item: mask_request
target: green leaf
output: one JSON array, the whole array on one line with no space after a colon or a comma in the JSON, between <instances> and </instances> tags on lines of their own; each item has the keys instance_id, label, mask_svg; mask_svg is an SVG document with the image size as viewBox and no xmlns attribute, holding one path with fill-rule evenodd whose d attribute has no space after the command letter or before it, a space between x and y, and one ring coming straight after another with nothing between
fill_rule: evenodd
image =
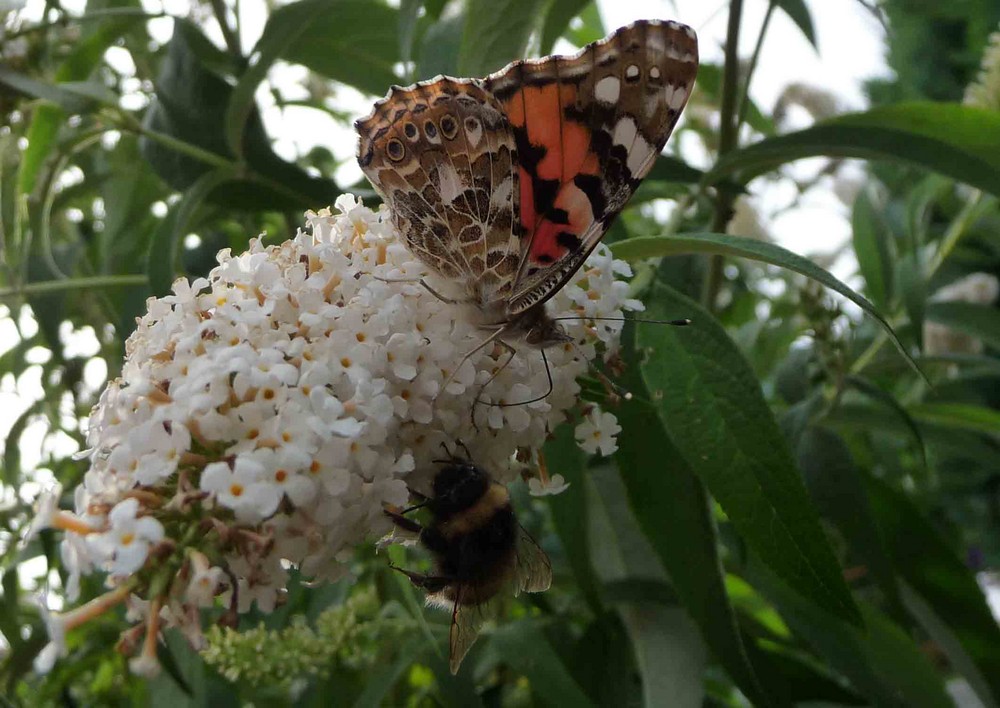
<instances>
[{"instance_id":1,"label":"green leaf","mask_svg":"<svg viewBox=\"0 0 1000 708\"><path fill-rule=\"evenodd\" d=\"M544 4L533 0L469 0L466 6L465 20L458 59L458 69L461 76L481 76L499 69L508 63L524 56L529 37L537 25Z\"/></svg>"},{"instance_id":2,"label":"green leaf","mask_svg":"<svg viewBox=\"0 0 1000 708\"><path fill-rule=\"evenodd\" d=\"M946 656L953 669L960 675L965 678L984 706L996 707L998 703L994 698L988 682L963 646L948 623L912 588L904 583L902 588L903 598L907 608L912 615Z\"/></svg>"},{"instance_id":3,"label":"green leaf","mask_svg":"<svg viewBox=\"0 0 1000 708\"><path fill-rule=\"evenodd\" d=\"M440 74L454 76L459 74L458 61L461 44L464 19L462 15L455 15L440 19L429 27L423 36L414 78L418 80L425 80Z\"/></svg>"},{"instance_id":4,"label":"green leaf","mask_svg":"<svg viewBox=\"0 0 1000 708\"><path fill-rule=\"evenodd\" d=\"M147 112L144 123L146 133L141 144L142 153L160 177L177 190L184 191L206 174L235 158L228 146L225 119L234 88L210 69L200 56L208 51L198 49L208 41L192 23L178 20L156 83L156 98ZM339 192L330 180L312 177L298 166L280 159L273 151L258 111L254 108L246 121L242 147L246 162L239 176L218 184L207 198L210 202L244 210L296 209L329 203ZM203 158L192 156L192 149L205 154ZM190 148L182 152L181 145Z\"/></svg>"},{"instance_id":5,"label":"green leaf","mask_svg":"<svg viewBox=\"0 0 1000 708\"><path fill-rule=\"evenodd\" d=\"M639 330L638 344L647 358L640 368L667 433L694 473L702 480L725 511L738 532L772 570L810 602L847 622L860 623L860 616L781 433L751 369L721 325L699 305L667 287L659 287L650 301L649 315L656 320L687 316L693 321L689 327L644 327Z\"/></svg>"},{"instance_id":6,"label":"green leaf","mask_svg":"<svg viewBox=\"0 0 1000 708\"><path fill-rule=\"evenodd\" d=\"M399 39L399 54L402 62L409 63L413 57L413 46L420 9L423 5L423 0L401 0L400 6L398 31Z\"/></svg>"},{"instance_id":7,"label":"green leaf","mask_svg":"<svg viewBox=\"0 0 1000 708\"><path fill-rule=\"evenodd\" d=\"M705 646L691 617L674 603L667 607L660 601L619 603L618 612L628 633L642 679L644 704L650 706L666 705L674 701L684 705L698 705L704 693L701 677L706 663ZM624 484L612 466L603 465L591 469L586 481L591 513L591 541L593 562L602 580L607 583L626 578L649 578L652 583L660 582L665 575L653 549L644 537L632 512Z\"/></svg>"},{"instance_id":8,"label":"green leaf","mask_svg":"<svg viewBox=\"0 0 1000 708\"><path fill-rule=\"evenodd\" d=\"M911 405L908 409L909 413L919 422L986 433L996 436L1000 434L1000 412L993 409L980 406L962 404L942 403L923 403Z\"/></svg>"},{"instance_id":9,"label":"green leaf","mask_svg":"<svg viewBox=\"0 0 1000 708\"><path fill-rule=\"evenodd\" d=\"M145 19L141 17L118 17L103 21L73 44L72 50L55 72L54 79L55 83L86 81L102 58L107 48L127 30ZM66 114L60 106L44 105L35 109L27 135L28 145L24 153L18 180L19 192L28 195L34 188L39 170L55 144L56 138L66 119Z\"/></svg>"},{"instance_id":10,"label":"green leaf","mask_svg":"<svg viewBox=\"0 0 1000 708\"><path fill-rule=\"evenodd\" d=\"M117 97L103 84L92 82L71 82L54 84L36 80L0 65L0 83L16 91L57 105L65 111L72 113L85 113L101 105L117 105Z\"/></svg>"},{"instance_id":11,"label":"green leaf","mask_svg":"<svg viewBox=\"0 0 1000 708\"><path fill-rule=\"evenodd\" d=\"M883 404L895 413L911 432L918 446L924 471L928 469L926 448L921 430L907 410L889 393L885 391L869 380L859 375L848 375L845 380L847 384L873 400Z\"/></svg>"},{"instance_id":12,"label":"green leaf","mask_svg":"<svg viewBox=\"0 0 1000 708\"><path fill-rule=\"evenodd\" d=\"M150 245L147 270L150 288L155 296L167 295L176 276L177 249L182 238L187 234L195 214L212 190L232 177L232 173L227 170L218 170L206 174L197 180L178 203L172 207L171 213L163 220L154 235Z\"/></svg>"},{"instance_id":13,"label":"green leaf","mask_svg":"<svg viewBox=\"0 0 1000 708\"><path fill-rule=\"evenodd\" d=\"M635 678L635 663L630 640L617 613L608 612L598 616L586 626L568 657L577 681L599 706L640 705L641 688Z\"/></svg>"},{"instance_id":14,"label":"green leaf","mask_svg":"<svg viewBox=\"0 0 1000 708\"><path fill-rule=\"evenodd\" d=\"M852 221L853 245L862 276L865 280L867 294L876 305L884 309L889 305L893 294L892 244L891 237L867 190L862 190L858 195L853 206Z\"/></svg>"},{"instance_id":15,"label":"green leaf","mask_svg":"<svg viewBox=\"0 0 1000 708\"><path fill-rule=\"evenodd\" d=\"M268 22L273 37L289 37L299 26L303 29L295 41L281 46L280 57L288 61L301 64L320 74L373 95L384 95L390 86L400 80L393 67L401 59L399 52L399 12L394 8L367 0L303 0L275 9Z\"/></svg>"},{"instance_id":16,"label":"green leaf","mask_svg":"<svg viewBox=\"0 0 1000 708\"><path fill-rule=\"evenodd\" d=\"M542 55L550 54L556 41L565 33L571 20L582 12L592 0L553 0L546 13L541 34L540 51Z\"/></svg>"},{"instance_id":17,"label":"green leaf","mask_svg":"<svg viewBox=\"0 0 1000 708\"><path fill-rule=\"evenodd\" d=\"M885 483L870 476L866 480L869 499L898 572L949 629L978 668L992 691L993 705L1000 701L1000 629L973 575L936 530L908 499Z\"/></svg>"},{"instance_id":18,"label":"green leaf","mask_svg":"<svg viewBox=\"0 0 1000 708\"><path fill-rule=\"evenodd\" d=\"M310 25L309 20L316 17L318 13L305 11L301 3L285 6L271 15L250 57L249 65L240 77L228 102L225 119L226 142L232 154L242 157L243 141L247 120L256 108L254 97L257 88L273 64L287 48L298 41Z\"/></svg>"},{"instance_id":19,"label":"green leaf","mask_svg":"<svg viewBox=\"0 0 1000 708\"><path fill-rule=\"evenodd\" d=\"M804 130L768 138L747 147L730 152L717 163L705 180L710 184L725 176L735 175L744 183L759 175L795 160L818 156L897 160L921 166L995 194L1000 194L1000 113L958 104L914 102L878 107L866 112L850 114L824 121Z\"/></svg>"},{"instance_id":20,"label":"green leaf","mask_svg":"<svg viewBox=\"0 0 1000 708\"><path fill-rule=\"evenodd\" d=\"M667 155L660 155L657 159L645 180L687 183L696 185L705 176L704 172L675 157Z\"/></svg>"},{"instance_id":21,"label":"green leaf","mask_svg":"<svg viewBox=\"0 0 1000 708\"><path fill-rule=\"evenodd\" d=\"M501 628L489 636L490 649L515 671L527 678L533 691L544 701L553 705L570 705L585 708L594 705L570 674L561 660L535 622L521 621Z\"/></svg>"},{"instance_id":22,"label":"green leaf","mask_svg":"<svg viewBox=\"0 0 1000 708\"><path fill-rule=\"evenodd\" d=\"M816 281L848 298L879 323L914 370L926 380L922 372L904 347L887 321L870 302L827 271L809 260L774 244L724 234L701 233L664 237L639 237L617 242L611 246L616 257L632 261L648 258L697 253L717 254L748 258L778 266L797 272Z\"/></svg>"},{"instance_id":23,"label":"green leaf","mask_svg":"<svg viewBox=\"0 0 1000 708\"><path fill-rule=\"evenodd\" d=\"M807 427L795 442L796 456L811 496L825 517L831 520L840 530L856 556L864 561L883 594L895 618L902 620L906 617L894 571L885 543L870 507L860 473L846 445L837 434L819 427Z\"/></svg>"},{"instance_id":24,"label":"green leaf","mask_svg":"<svg viewBox=\"0 0 1000 708\"><path fill-rule=\"evenodd\" d=\"M802 32L813 47L818 50L818 46L811 17L808 8L803 0L774 0L774 5L783 10Z\"/></svg>"},{"instance_id":25,"label":"green leaf","mask_svg":"<svg viewBox=\"0 0 1000 708\"><path fill-rule=\"evenodd\" d=\"M379 665L374 668L365 684L364 690L354 703L354 708L378 708L384 704L392 688L400 679L413 662L415 657L424 641L423 637L412 637L400 647L398 656L394 662L388 665Z\"/></svg>"},{"instance_id":26,"label":"green leaf","mask_svg":"<svg viewBox=\"0 0 1000 708\"><path fill-rule=\"evenodd\" d=\"M635 517L671 578L676 592L699 627L708 646L746 696L759 705L767 703L753 666L748 658L725 587L717 546L716 531L704 488L665 432L636 365L631 365L621 383L633 395L615 411L623 430L615 458ZM662 388L662 383L650 381L651 386Z\"/></svg>"},{"instance_id":27,"label":"green leaf","mask_svg":"<svg viewBox=\"0 0 1000 708\"><path fill-rule=\"evenodd\" d=\"M703 704L704 694L702 675L704 668L704 648L698 640L697 631L688 614L679 608L666 608L653 605L624 607L620 612L624 624L632 640L632 644L643 681L644 706L694 706Z\"/></svg>"},{"instance_id":28,"label":"green leaf","mask_svg":"<svg viewBox=\"0 0 1000 708\"><path fill-rule=\"evenodd\" d=\"M810 661L774 648L762 649L762 653L767 656L767 664L773 667L774 676L771 680L776 684L784 687L791 703L795 705L805 704L834 705L866 705L867 701L857 694L843 686L840 678L832 675L818 666L818 662Z\"/></svg>"},{"instance_id":29,"label":"green leaf","mask_svg":"<svg viewBox=\"0 0 1000 708\"><path fill-rule=\"evenodd\" d=\"M908 636L875 609L863 604L864 629L832 617L813 604L806 602L758 562L751 566L751 577L755 585L776 605L790 627L829 662L832 667L847 676L855 688L876 705L923 708L945 708L953 705L946 693L939 675L921 651Z\"/></svg>"},{"instance_id":30,"label":"green leaf","mask_svg":"<svg viewBox=\"0 0 1000 708\"><path fill-rule=\"evenodd\" d=\"M546 443L544 451L547 466L563 475L570 485L566 491L555 497L550 497L549 506L556 531L561 541L577 584L595 613L600 612L601 604L588 547L588 510L584 482L585 478L586 458L575 441L572 425L562 425L557 428L552 439Z\"/></svg>"},{"instance_id":31,"label":"green leaf","mask_svg":"<svg viewBox=\"0 0 1000 708\"><path fill-rule=\"evenodd\" d=\"M698 69L697 84L699 92L704 92L707 97L711 99L712 105L719 105L722 98L722 68L719 64L701 63ZM748 105L746 113L746 123L759 133L766 135L774 133L773 121L762 113L757 105L753 100L748 98ZM713 179L710 173L706 180Z\"/></svg>"},{"instance_id":32,"label":"green leaf","mask_svg":"<svg viewBox=\"0 0 1000 708\"><path fill-rule=\"evenodd\" d=\"M979 339L992 348L1000 349L1000 310L995 307L965 302L931 302L926 305L925 312L926 319L945 325L950 328Z\"/></svg>"}]
</instances>

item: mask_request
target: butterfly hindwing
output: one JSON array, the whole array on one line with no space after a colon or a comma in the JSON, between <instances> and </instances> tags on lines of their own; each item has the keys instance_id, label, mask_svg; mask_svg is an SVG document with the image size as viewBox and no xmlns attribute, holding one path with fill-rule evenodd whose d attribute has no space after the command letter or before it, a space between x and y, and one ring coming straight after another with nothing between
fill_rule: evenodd
<instances>
[{"instance_id":1,"label":"butterfly hindwing","mask_svg":"<svg viewBox=\"0 0 1000 708\"><path fill-rule=\"evenodd\" d=\"M518 171L516 149L507 118L494 98L473 81L442 78L403 89L398 87L377 105L369 118L358 121L360 166L385 199L397 229L414 255L444 277L464 283L472 300L486 302L506 299L511 291L520 256Z\"/></svg>"},{"instance_id":2,"label":"butterfly hindwing","mask_svg":"<svg viewBox=\"0 0 1000 708\"><path fill-rule=\"evenodd\" d=\"M596 245L654 163L671 132L691 92L697 70L697 45L693 30L674 22L639 22L622 29L570 57L552 57L532 62L518 62L485 79L482 85L502 104L512 126L520 163L520 217L525 234L521 246L518 272L508 309L514 315L547 300L570 278Z\"/></svg>"}]
</instances>

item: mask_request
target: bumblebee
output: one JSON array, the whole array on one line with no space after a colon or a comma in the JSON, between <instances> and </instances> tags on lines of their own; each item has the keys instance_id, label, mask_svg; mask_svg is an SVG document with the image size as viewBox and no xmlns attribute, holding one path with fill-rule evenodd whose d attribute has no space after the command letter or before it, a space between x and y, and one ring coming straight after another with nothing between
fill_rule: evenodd
<instances>
[{"instance_id":1,"label":"bumblebee","mask_svg":"<svg viewBox=\"0 0 1000 708\"><path fill-rule=\"evenodd\" d=\"M548 589L551 583L551 565L547 556L517 522L506 487L494 481L488 472L466 459L450 453L448 459L435 461L442 466L432 481L433 496L427 497L410 490L419 503L401 512L385 511L399 528L419 534L419 542L434 556L434 573L424 574L392 566L407 576L413 584L427 592L427 604L450 610L452 614L449 637L451 673L457 673L463 658L476 640L491 600L506 592L540 592ZM408 513L424 507L430 512L431 521L426 527L404 516Z\"/></svg>"}]
</instances>

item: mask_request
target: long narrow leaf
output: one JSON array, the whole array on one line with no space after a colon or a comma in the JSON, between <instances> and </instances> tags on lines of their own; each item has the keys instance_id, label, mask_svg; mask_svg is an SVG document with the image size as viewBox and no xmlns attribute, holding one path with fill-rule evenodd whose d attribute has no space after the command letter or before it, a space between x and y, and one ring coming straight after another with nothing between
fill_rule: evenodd
<instances>
[{"instance_id":1,"label":"long narrow leaf","mask_svg":"<svg viewBox=\"0 0 1000 708\"><path fill-rule=\"evenodd\" d=\"M814 280L848 298L879 323L915 371L925 378L922 372L904 347L887 321L870 302L827 271L805 258L774 244L717 233L700 233L666 237L641 237L624 240L612 245L612 249L616 257L629 260L697 253L717 254L748 258L778 266L797 272Z\"/></svg>"},{"instance_id":2,"label":"long narrow leaf","mask_svg":"<svg viewBox=\"0 0 1000 708\"><path fill-rule=\"evenodd\" d=\"M685 316L693 320L689 327L640 327L638 345L646 357L641 370L666 431L688 465L710 490L741 535L775 573L812 603L849 623L860 623L860 617L787 446L749 366L721 325L709 314L692 301L664 286L656 290L648 313L657 320Z\"/></svg>"}]
</instances>

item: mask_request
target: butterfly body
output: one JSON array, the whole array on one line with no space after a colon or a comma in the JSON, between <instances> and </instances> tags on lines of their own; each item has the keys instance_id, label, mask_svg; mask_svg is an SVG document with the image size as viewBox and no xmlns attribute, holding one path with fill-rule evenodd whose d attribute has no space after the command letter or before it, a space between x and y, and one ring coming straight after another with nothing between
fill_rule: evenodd
<instances>
[{"instance_id":1,"label":"butterfly body","mask_svg":"<svg viewBox=\"0 0 1000 708\"><path fill-rule=\"evenodd\" d=\"M459 285L471 321L508 345L516 341L541 350L569 339L545 309L545 303L576 273L655 162L690 95L697 70L697 42L693 30L676 22L640 21L623 28L573 55L515 62L484 79L438 78L404 88L394 87L369 116L357 122L359 165L387 203L394 223L412 254L440 276Z\"/></svg>"}]
</instances>

